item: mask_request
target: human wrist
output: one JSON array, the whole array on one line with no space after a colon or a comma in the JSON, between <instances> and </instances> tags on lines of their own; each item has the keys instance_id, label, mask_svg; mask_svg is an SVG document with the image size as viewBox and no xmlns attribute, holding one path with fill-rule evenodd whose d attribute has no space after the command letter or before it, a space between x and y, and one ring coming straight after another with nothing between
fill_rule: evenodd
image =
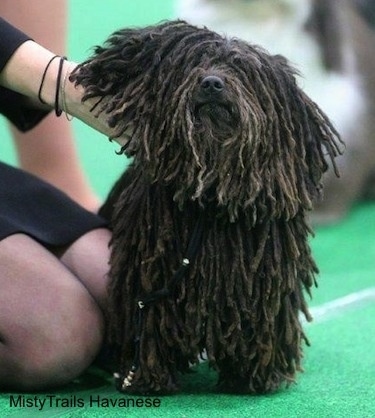
<instances>
[{"instance_id":1,"label":"human wrist","mask_svg":"<svg viewBox=\"0 0 375 418\"><path fill-rule=\"evenodd\" d=\"M59 116L64 112L69 119L69 115L79 119L88 125L107 136L111 136L111 130L103 117L97 117L91 110L98 99L93 98L86 101L81 100L86 92L83 87L70 81L69 77L78 64L72 61L68 61L65 57L56 56L51 58L45 69L45 75L42 80L39 90L39 97L40 101L45 102L54 107L56 115Z\"/></svg>"},{"instance_id":2,"label":"human wrist","mask_svg":"<svg viewBox=\"0 0 375 418\"><path fill-rule=\"evenodd\" d=\"M93 110L99 101L103 101L103 98L96 97L82 100L85 94L85 90L84 87L69 80L69 76L79 64L72 62L66 62L66 73L64 74L62 87L61 102L61 107L64 112L81 120L86 124L110 138L115 136L115 130L109 126L106 114L104 113L98 113ZM118 143L122 144L122 138L114 138Z\"/></svg>"},{"instance_id":3,"label":"human wrist","mask_svg":"<svg viewBox=\"0 0 375 418\"><path fill-rule=\"evenodd\" d=\"M33 41L29 40L20 45L16 50L0 73L0 85L22 94L30 98L36 106L54 108L69 114L77 118L108 137L114 137L118 143L123 144L123 138L117 138L115 130L108 125L108 117L104 112L99 115L92 110L100 99L103 103L103 98L92 98L82 101L85 91L81 85L77 85L69 80L70 75L77 65L75 62L66 60L61 57L57 57L50 51Z\"/></svg>"},{"instance_id":4,"label":"human wrist","mask_svg":"<svg viewBox=\"0 0 375 418\"><path fill-rule=\"evenodd\" d=\"M80 119L86 111L83 107L82 99L84 95L84 90L82 86L76 85L69 80L70 75L74 70L78 64L68 60L65 64L64 69L63 79L61 87L61 101L60 105L65 112L71 115Z\"/></svg>"}]
</instances>

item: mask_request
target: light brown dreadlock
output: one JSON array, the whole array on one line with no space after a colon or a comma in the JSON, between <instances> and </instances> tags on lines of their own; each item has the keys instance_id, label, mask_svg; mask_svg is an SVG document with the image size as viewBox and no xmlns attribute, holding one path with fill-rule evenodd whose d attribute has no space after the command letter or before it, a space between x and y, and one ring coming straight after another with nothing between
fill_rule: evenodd
<instances>
[{"instance_id":1,"label":"light brown dreadlock","mask_svg":"<svg viewBox=\"0 0 375 418\"><path fill-rule=\"evenodd\" d=\"M239 392L262 393L275 390L284 382L292 382L301 366L301 339L307 342L298 317L300 311L310 319L303 291L310 293L317 270L308 245L309 228L305 216L320 193L322 173L328 169L325 154L332 160L339 154L337 133L321 110L297 86L294 72L283 57L270 55L261 48L237 39L227 39L205 28L198 28L179 20L139 29L126 29L114 33L103 47L97 47L94 56L78 68L72 79L85 88L87 98L97 97L96 113L106 112L118 136L131 129L132 135L121 150L135 160L114 187L101 213L112 218L113 231L109 294L109 336L117 347L121 378L127 375L137 356L137 363L122 390L139 392L171 392L177 388L177 372L184 371L206 350L209 363L219 371L219 383L224 390ZM167 287L186 256L186 251L199 216L205 222L198 251L185 276L166 297L160 298L143 309L141 327L137 330L138 300ZM208 76L218 77L224 83L219 99L202 100L202 80Z\"/></svg>"}]
</instances>

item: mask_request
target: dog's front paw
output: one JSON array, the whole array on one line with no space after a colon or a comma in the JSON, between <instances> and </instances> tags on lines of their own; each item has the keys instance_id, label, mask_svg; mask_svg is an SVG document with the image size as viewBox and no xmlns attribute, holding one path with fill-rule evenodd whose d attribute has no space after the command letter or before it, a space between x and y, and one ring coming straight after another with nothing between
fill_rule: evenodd
<instances>
[{"instance_id":1,"label":"dog's front paw","mask_svg":"<svg viewBox=\"0 0 375 418\"><path fill-rule=\"evenodd\" d=\"M115 385L117 390L123 393L146 396L161 395L168 395L173 394L179 391L179 386L176 378L171 375L165 376L164 379L153 380L149 379L146 380L141 374L131 370L126 376L119 373L114 373Z\"/></svg>"},{"instance_id":2,"label":"dog's front paw","mask_svg":"<svg viewBox=\"0 0 375 418\"><path fill-rule=\"evenodd\" d=\"M243 394L261 395L275 392L285 386L287 386L291 383L292 379L286 379L275 373L270 375L266 378L261 378L260 376L256 376L251 375L247 377L244 377L236 375L220 375L217 386L217 390L222 393Z\"/></svg>"}]
</instances>

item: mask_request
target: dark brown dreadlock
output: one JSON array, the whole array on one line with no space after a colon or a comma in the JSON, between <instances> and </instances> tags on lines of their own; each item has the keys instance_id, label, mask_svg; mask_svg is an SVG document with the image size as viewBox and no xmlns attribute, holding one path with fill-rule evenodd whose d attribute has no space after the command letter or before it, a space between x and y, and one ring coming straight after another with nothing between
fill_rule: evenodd
<instances>
[{"instance_id":1,"label":"dark brown dreadlock","mask_svg":"<svg viewBox=\"0 0 375 418\"><path fill-rule=\"evenodd\" d=\"M309 228L305 216L320 193L322 173L328 169L325 154L332 160L339 154L337 133L321 110L297 87L294 71L282 56L272 56L259 47L237 39L227 39L205 28L198 28L180 20L140 29L126 29L114 33L103 47L97 47L94 56L79 67L72 78L86 89L86 98L99 98L93 111L106 113L118 136L126 132L133 132L121 150L135 160L114 187L102 212L112 218L113 230L111 266L109 335L118 348L118 360L123 378L133 368L121 389L139 392L169 392L177 389L177 372L187 370L206 349L209 363L219 371L219 381L223 389L238 392L262 393L275 390L284 382L292 382L301 366L301 340L307 341L298 318L300 310L310 319L303 291L310 293L317 270L308 245ZM183 279L170 290L171 281L183 262L198 218L205 221L198 250ZM168 289L167 293L142 309L141 328L136 324L141 309L136 302L161 290ZM207 80L219 83L207 94Z\"/></svg>"}]
</instances>

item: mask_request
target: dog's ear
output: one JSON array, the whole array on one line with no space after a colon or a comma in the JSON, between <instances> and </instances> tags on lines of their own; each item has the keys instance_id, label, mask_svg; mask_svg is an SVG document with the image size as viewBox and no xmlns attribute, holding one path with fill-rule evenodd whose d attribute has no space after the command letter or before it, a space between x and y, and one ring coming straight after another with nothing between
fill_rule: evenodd
<instances>
[{"instance_id":1,"label":"dog's ear","mask_svg":"<svg viewBox=\"0 0 375 418\"><path fill-rule=\"evenodd\" d=\"M83 101L90 99L97 99L91 111L99 114L105 112L108 116L108 122L110 127L114 128L115 133L114 138L132 130L145 112L144 105L152 102L152 96L157 94L155 85L157 80L153 80L152 68L156 67L161 58L159 54L160 39L167 24L156 25L138 29L123 29L113 33L103 45L95 47L93 56L78 66L70 77L70 81L82 86L85 90ZM132 138L131 150L127 149L127 154L133 154L136 150L137 146ZM129 144L125 144L128 149Z\"/></svg>"},{"instance_id":2,"label":"dog's ear","mask_svg":"<svg viewBox=\"0 0 375 418\"><path fill-rule=\"evenodd\" d=\"M105 112L108 116L108 123L115 133L113 137L118 137L131 132L128 143L124 144L123 151L128 155L138 154L140 149L149 157L148 146L146 136L150 129L150 122L159 126L163 124L161 110L166 105L165 92L172 86L179 85L180 81L175 78L183 77L183 73L171 70L175 60L170 56L181 48L175 46L189 34L194 32L196 28L181 20L176 20L141 28L122 29L112 34L103 46L97 46L92 57L78 66L70 77L70 81L82 86L85 90L84 100L98 98L92 110L99 114ZM149 121L151 114L153 122Z\"/></svg>"},{"instance_id":3,"label":"dog's ear","mask_svg":"<svg viewBox=\"0 0 375 418\"><path fill-rule=\"evenodd\" d=\"M275 90L277 90L275 101L278 107L278 135L270 139L273 144L274 153L279 155L274 159L273 176L279 180L280 190L274 190L276 196L283 196L284 200L294 207L288 213L295 213L298 206L294 201L299 201L305 209L311 210L314 202L321 197L323 174L331 167L339 177L338 169L335 163L335 158L342 154L344 146L339 134L327 116L317 104L297 85L297 72L283 56L272 56L271 60L276 82Z\"/></svg>"},{"instance_id":4,"label":"dog's ear","mask_svg":"<svg viewBox=\"0 0 375 418\"><path fill-rule=\"evenodd\" d=\"M82 100L95 99L94 104L91 110L97 115L104 113L108 115L108 125L115 130L113 137L119 137L132 130L132 122L136 116L139 96L134 97L134 90L136 86L140 87L142 83L143 68L149 67L154 55L151 51L147 54L145 50L149 50L151 45L147 42L150 34L147 30L123 29L112 34L103 46L95 47L93 56L78 66L70 76L70 81L81 86L86 90ZM128 141L124 144L128 150L129 156L135 153L138 147L133 135L127 135ZM143 60L138 59L142 54Z\"/></svg>"}]
</instances>

